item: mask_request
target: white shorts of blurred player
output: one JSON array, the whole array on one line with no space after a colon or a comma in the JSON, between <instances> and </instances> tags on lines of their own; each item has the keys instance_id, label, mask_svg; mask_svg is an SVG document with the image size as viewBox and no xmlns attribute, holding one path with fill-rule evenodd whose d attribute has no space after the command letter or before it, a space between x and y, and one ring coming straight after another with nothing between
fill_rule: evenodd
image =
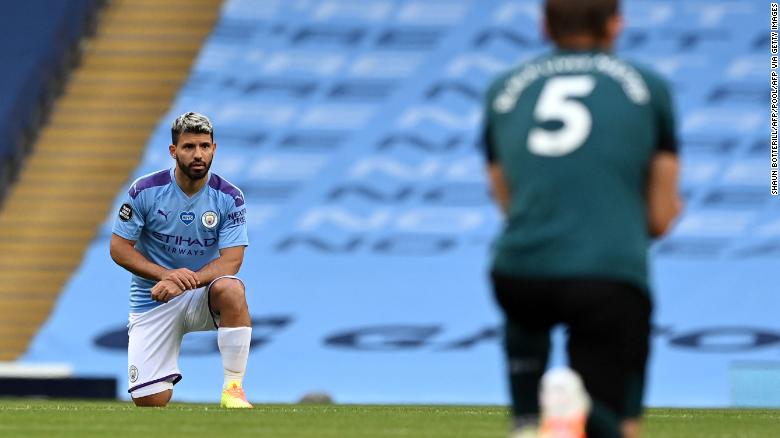
<instances>
[{"instance_id":1,"label":"white shorts of blurred player","mask_svg":"<svg viewBox=\"0 0 780 438\"><path fill-rule=\"evenodd\" d=\"M134 399L158 393L172 388L182 377L178 365L181 344L184 334L197 331L209 331L218 329L219 318L210 311L209 304L209 289L217 281L224 278L240 279L234 276L222 276L213 280L208 286L190 290L155 308L143 313L131 313L129 317L128 330L129 339L128 350L128 391Z\"/></svg>"}]
</instances>

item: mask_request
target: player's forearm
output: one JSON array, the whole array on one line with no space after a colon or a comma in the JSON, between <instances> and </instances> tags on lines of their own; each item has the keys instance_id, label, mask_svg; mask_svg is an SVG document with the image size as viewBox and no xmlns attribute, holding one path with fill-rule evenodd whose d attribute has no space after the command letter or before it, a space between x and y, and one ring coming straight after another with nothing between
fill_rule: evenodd
<instances>
[{"instance_id":1,"label":"player's forearm","mask_svg":"<svg viewBox=\"0 0 780 438\"><path fill-rule=\"evenodd\" d=\"M488 175L492 191L492 195L505 215L508 214L510 201L510 192L502 169L499 165L491 163L488 168Z\"/></svg>"},{"instance_id":2,"label":"player's forearm","mask_svg":"<svg viewBox=\"0 0 780 438\"><path fill-rule=\"evenodd\" d=\"M656 154L651 161L646 198L648 227L651 237L659 237L665 234L671 227L683 207L678 193L679 163L677 155L669 152L661 152Z\"/></svg>"},{"instance_id":3,"label":"player's forearm","mask_svg":"<svg viewBox=\"0 0 780 438\"><path fill-rule=\"evenodd\" d=\"M508 215L509 209L510 200L507 192L494 191L493 194L495 200L499 207L501 211L505 216Z\"/></svg>"},{"instance_id":4,"label":"player's forearm","mask_svg":"<svg viewBox=\"0 0 780 438\"><path fill-rule=\"evenodd\" d=\"M114 261L123 268L140 277L155 281L159 281L167 269L150 261L134 248L117 246L112 245L111 250L111 256Z\"/></svg>"},{"instance_id":5,"label":"player's forearm","mask_svg":"<svg viewBox=\"0 0 780 438\"><path fill-rule=\"evenodd\" d=\"M200 286L205 286L218 277L237 274L242 263L242 259L222 256L212 261L196 272Z\"/></svg>"}]
</instances>

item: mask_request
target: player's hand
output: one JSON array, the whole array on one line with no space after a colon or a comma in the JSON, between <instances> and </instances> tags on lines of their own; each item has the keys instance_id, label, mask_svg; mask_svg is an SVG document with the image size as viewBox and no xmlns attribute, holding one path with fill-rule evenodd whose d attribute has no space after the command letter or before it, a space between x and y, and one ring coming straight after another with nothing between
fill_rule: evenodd
<instances>
[{"instance_id":1,"label":"player's hand","mask_svg":"<svg viewBox=\"0 0 780 438\"><path fill-rule=\"evenodd\" d=\"M186 268L180 268L178 269L166 270L163 274L161 280L166 280L174 282L182 291L198 288L198 279L196 273Z\"/></svg>"},{"instance_id":2,"label":"player's hand","mask_svg":"<svg viewBox=\"0 0 780 438\"><path fill-rule=\"evenodd\" d=\"M185 290L179 287L178 284L171 280L160 280L151 290L151 298L155 301L166 303L177 296L181 295Z\"/></svg>"}]
</instances>

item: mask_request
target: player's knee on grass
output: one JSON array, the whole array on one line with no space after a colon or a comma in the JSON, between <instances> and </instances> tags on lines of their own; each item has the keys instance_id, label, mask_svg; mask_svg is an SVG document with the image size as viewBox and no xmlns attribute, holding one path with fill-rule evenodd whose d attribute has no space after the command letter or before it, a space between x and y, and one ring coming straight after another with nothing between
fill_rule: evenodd
<instances>
[{"instance_id":1,"label":"player's knee on grass","mask_svg":"<svg viewBox=\"0 0 780 438\"><path fill-rule=\"evenodd\" d=\"M171 399L172 395L172 390L169 389L162 392L132 399L137 407L165 407Z\"/></svg>"}]
</instances>

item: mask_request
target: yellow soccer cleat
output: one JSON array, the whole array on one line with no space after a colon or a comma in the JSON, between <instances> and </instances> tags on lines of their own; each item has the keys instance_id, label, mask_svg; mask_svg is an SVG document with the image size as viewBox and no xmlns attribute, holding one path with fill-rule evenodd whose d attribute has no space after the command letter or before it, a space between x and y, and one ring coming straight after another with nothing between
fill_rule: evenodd
<instances>
[{"instance_id":1,"label":"yellow soccer cleat","mask_svg":"<svg viewBox=\"0 0 780 438\"><path fill-rule=\"evenodd\" d=\"M248 402L244 391L240 384L234 382L229 384L229 386L223 389L220 406L226 408L246 408L250 409L254 407Z\"/></svg>"}]
</instances>

